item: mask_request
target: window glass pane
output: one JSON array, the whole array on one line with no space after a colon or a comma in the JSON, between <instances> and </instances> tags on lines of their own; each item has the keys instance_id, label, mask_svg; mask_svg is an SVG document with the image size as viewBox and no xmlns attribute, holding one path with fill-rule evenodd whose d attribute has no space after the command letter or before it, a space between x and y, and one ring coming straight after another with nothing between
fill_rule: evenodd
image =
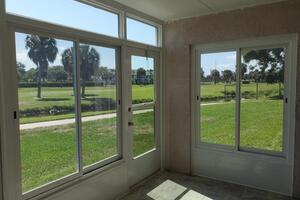
<instances>
[{"instance_id":1,"label":"window glass pane","mask_svg":"<svg viewBox=\"0 0 300 200\"><path fill-rule=\"evenodd\" d=\"M133 132L133 156L136 157L142 154L155 148L154 133L154 109L146 109L144 110L138 110L133 112L134 131Z\"/></svg>"},{"instance_id":2,"label":"window glass pane","mask_svg":"<svg viewBox=\"0 0 300 200\"><path fill-rule=\"evenodd\" d=\"M103 34L111 36L118 37L118 15L107 11L84 4L74 0L19 0L6 0L6 10L7 12L35 19L70 27L92 32Z\"/></svg>"},{"instance_id":3,"label":"window glass pane","mask_svg":"<svg viewBox=\"0 0 300 200\"><path fill-rule=\"evenodd\" d=\"M67 49L73 48L74 43L71 41L62 40L34 35L19 33L15 33L16 47L16 68L19 84L18 92L19 100L20 132L21 149L22 183L22 191L25 192L63 177L71 174L77 172L76 144L75 112L74 103L74 83L73 74L75 67L71 64L67 68L63 66L62 53Z\"/></svg>"},{"instance_id":4,"label":"window glass pane","mask_svg":"<svg viewBox=\"0 0 300 200\"><path fill-rule=\"evenodd\" d=\"M145 103L154 101L154 85L153 87L154 81L154 60L153 58L149 58L138 56L132 56L131 59L132 67L131 71L132 79L132 103L135 104Z\"/></svg>"},{"instance_id":5,"label":"window glass pane","mask_svg":"<svg viewBox=\"0 0 300 200\"><path fill-rule=\"evenodd\" d=\"M132 103L135 110L133 113L133 121L134 125L133 130L133 153L134 157L142 154L154 148L155 147L154 134L154 104L149 104L149 108L139 107L141 103L154 103L154 72L154 59L138 56L131 56L131 60L132 92Z\"/></svg>"},{"instance_id":6,"label":"window glass pane","mask_svg":"<svg viewBox=\"0 0 300 200\"><path fill-rule=\"evenodd\" d=\"M80 57L81 91L82 130L82 140L83 162L85 167L116 155L118 154L117 124L117 120L116 116L117 112L117 99L116 101L117 91L116 49L86 44L80 44Z\"/></svg>"},{"instance_id":7,"label":"window glass pane","mask_svg":"<svg viewBox=\"0 0 300 200\"><path fill-rule=\"evenodd\" d=\"M201 54L201 67L199 71L200 75L200 103L201 101L200 110L200 133L201 141L209 143L227 145L234 145L235 141L235 99L236 77L236 52L224 52L218 53Z\"/></svg>"},{"instance_id":8,"label":"window glass pane","mask_svg":"<svg viewBox=\"0 0 300 200\"><path fill-rule=\"evenodd\" d=\"M240 143L241 147L275 151L282 152L283 144L283 108L284 86L284 76L285 54L283 48L277 48L275 49L244 49L242 52L242 65L241 76L242 80L241 87L241 102L240 125Z\"/></svg>"},{"instance_id":9,"label":"window glass pane","mask_svg":"<svg viewBox=\"0 0 300 200\"><path fill-rule=\"evenodd\" d=\"M130 40L139 42L152 45L155 46L157 46L157 28L151 25L146 24L142 22L127 17L126 21L127 23L127 39Z\"/></svg>"}]
</instances>

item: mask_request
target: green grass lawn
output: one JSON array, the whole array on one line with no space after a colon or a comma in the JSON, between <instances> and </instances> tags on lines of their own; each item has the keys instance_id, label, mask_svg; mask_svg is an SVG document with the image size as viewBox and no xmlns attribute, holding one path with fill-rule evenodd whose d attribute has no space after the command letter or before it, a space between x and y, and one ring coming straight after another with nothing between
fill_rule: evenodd
<instances>
[{"instance_id":1,"label":"green grass lawn","mask_svg":"<svg viewBox=\"0 0 300 200\"><path fill-rule=\"evenodd\" d=\"M201 87L201 97L203 101L212 101L220 99L224 99L225 88L224 87L224 83L218 83L216 84L202 84ZM278 96L279 90L279 85L275 84L259 83L258 86L258 92L259 98L272 97ZM242 84L241 87L241 91L243 95L243 97L248 98L255 98L256 96L256 83L251 83L247 84ZM235 93L236 87L233 82L233 84L226 86L226 93Z\"/></svg>"},{"instance_id":2,"label":"green grass lawn","mask_svg":"<svg viewBox=\"0 0 300 200\"><path fill-rule=\"evenodd\" d=\"M76 158L75 133L74 124L61 126L42 128L21 131L22 184L23 192L24 192L75 172L77 171ZM83 162L85 166L89 165L109 157L117 154L117 142L116 135L115 118L111 118L83 123L82 138ZM135 157L154 148L153 121L153 112L146 112L148 113L136 114L134 116L134 123L135 121L133 144L133 153Z\"/></svg>"},{"instance_id":3,"label":"green grass lawn","mask_svg":"<svg viewBox=\"0 0 300 200\"><path fill-rule=\"evenodd\" d=\"M240 118L241 122L240 132L241 136L240 137L241 147L255 148L259 149L275 151L282 151L282 134L283 104L282 100L247 100L241 102L241 114ZM235 103L223 103L225 104L207 105L201 106L201 116L200 131L202 141L210 143L228 145L234 145L235 141Z\"/></svg>"},{"instance_id":4,"label":"green grass lawn","mask_svg":"<svg viewBox=\"0 0 300 200\"><path fill-rule=\"evenodd\" d=\"M61 126L40 128L21 131L21 137L22 179L23 191L27 191L36 187L70 174L77 171L76 164L75 128L73 124ZM256 84L251 83L242 85L242 91L246 99L242 101L241 108L241 146L246 147L277 151L282 151L282 113L283 111L282 100L274 98L278 95L278 84L259 84L259 100L255 100ZM234 145L235 139L235 104L230 101L225 103L220 101L224 96L224 84L201 85L201 98L204 98L207 103L217 102L222 104L201 105L201 137L203 141L211 143L229 145ZM114 155L117 154L117 138L116 133L115 118L106 119L82 123L82 140L83 162L85 166L89 165ZM36 88L20 88L19 95L20 110L32 109L56 106L69 106L74 104L74 102L71 88L42 88L43 99L35 99L36 92ZM134 115L133 155L137 156L154 148L153 123L153 112ZM101 100L103 98L115 100L115 88L111 86L107 87L87 87L86 91L87 97L82 99L82 104L90 105L93 99ZM21 117L20 124L27 123L47 121L70 118L74 118L74 113L54 114ZM138 101L153 99L153 85L141 86L133 85L133 100ZM113 112L113 110L106 109L102 110L100 105L100 109L82 112L82 116L89 116ZM234 86L228 86L227 91L234 90Z\"/></svg>"},{"instance_id":5,"label":"green grass lawn","mask_svg":"<svg viewBox=\"0 0 300 200\"><path fill-rule=\"evenodd\" d=\"M37 89L35 88L19 88L19 105L21 111L27 109L40 107L59 106L65 106L74 105L73 89L69 87L57 88L59 87L43 87L42 90L42 99L36 99ZM87 104L91 103L91 98L111 98L112 100L116 100L116 86L108 86L106 87L86 87L86 98L81 99L82 104ZM133 100L144 99L153 99L154 92L153 91L153 85L133 85Z\"/></svg>"},{"instance_id":6,"label":"green grass lawn","mask_svg":"<svg viewBox=\"0 0 300 200\"><path fill-rule=\"evenodd\" d=\"M19 107L21 112L28 110L36 110L31 115L22 117L20 120L21 124L46 121L57 120L61 119L74 118L74 98L72 88L58 88L44 87L42 90L43 99L36 99L36 88L19 88ZM85 106L91 105L94 103L99 107L95 110L85 110L82 112L82 116L88 116L113 112L112 108L106 108L115 103L115 86L108 86L106 87L86 87L86 97L81 99L82 105ZM204 103L205 102L219 101L224 99L224 84L218 83L220 84L203 84L201 87L201 97ZM140 102L151 101L153 98L153 85L144 85L146 86L133 85L132 91L133 95L133 101ZM259 83L259 98L272 98L278 96L278 84L273 84ZM241 90L244 98L256 98L256 83L251 83L249 84L243 84ZM51 114L48 112L41 114L40 110L47 109L54 107L72 107L71 111L59 114ZM226 93L232 93L236 90L234 85L230 85L226 87ZM106 102L104 106L99 106L99 102L103 101Z\"/></svg>"},{"instance_id":7,"label":"green grass lawn","mask_svg":"<svg viewBox=\"0 0 300 200\"><path fill-rule=\"evenodd\" d=\"M72 88L56 88L46 87L42 88L42 92L43 98L39 99L36 99L36 88L19 88L19 106L20 112L28 111L29 110L33 110L30 116L21 116L20 122L21 124L37 122L57 120L61 119L74 118L75 107L74 106L74 98ZM93 104L93 103L97 105L95 110L86 110L82 112L82 116L88 116L113 112L114 106L116 99L116 88L113 86L109 86L105 87L86 87L86 97L81 99L81 104L84 106L88 106ZM133 102L139 102L152 101L154 94L153 85L133 85L132 91L133 95ZM41 114L40 110L52 108L53 107L71 107L71 111L61 114L53 114L47 113ZM104 105L101 105L101 102L104 102Z\"/></svg>"}]
</instances>

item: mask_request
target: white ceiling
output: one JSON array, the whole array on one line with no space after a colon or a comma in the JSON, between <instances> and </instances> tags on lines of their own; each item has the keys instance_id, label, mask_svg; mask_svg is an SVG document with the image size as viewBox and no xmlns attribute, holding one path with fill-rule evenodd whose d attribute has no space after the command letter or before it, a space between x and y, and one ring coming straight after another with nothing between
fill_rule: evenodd
<instances>
[{"instance_id":1,"label":"white ceiling","mask_svg":"<svg viewBox=\"0 0 300 200\"><path fill-rule=\"evenodd\" d=\"M230 10L241 9L247 7L256 6L256 5L273 3L278 2L283 0L113 0L132 8L140 11L164 21L169 21L196 16L206 15Z\"/></svg>"}]
</instances>

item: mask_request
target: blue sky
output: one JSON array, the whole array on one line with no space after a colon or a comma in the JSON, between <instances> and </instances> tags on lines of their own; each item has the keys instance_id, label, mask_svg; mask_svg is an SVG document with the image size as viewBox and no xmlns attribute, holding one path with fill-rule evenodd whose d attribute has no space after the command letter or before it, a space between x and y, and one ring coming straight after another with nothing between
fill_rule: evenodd
<instances>
[{"instance_id":1,"label":"blue sky","mask_svg":"<svg viewBox=\"0 0 300 200\"><path fill-rule=\"evenodd\" d=\"M115 14L83 4L73 0L6 0L6 10L8 12L40 20L72 27L92 32L118 37L118 16ZM210 74L210 71L215 68L222 72L225 69L235 70L235 52L225 52L227 53L203 54L201 57L201 65L206 75ZM128 39L144 42L151 44L155 44L156 29L153 27L128 18L127 21L128 30L127 35ZM34 67L36 67L27 56L27 51L25 48L24 40L26 36L25 34L16 34L16 47L17 61L24 63L27 69ZM101 59L100 62L101 66L112 68L115 68L115 53L114 49L101 47L95 47L100 54ZM72 47L72 41L57 40L57 44L59 51L56 61L50 65L61 65L61 55L64 49ZM153 67L153 60L149 59L148 60L134 56L132 59L133 68L143 67L148 69Z\"/></svg>"},{"instance_id":2,"label":"blue sky","mask_svg":"<svg viewBox=\"0 0 300 200\"><path fill-rule=\"evenodd\" d=\"M72 27L92 32L99 33L115 37L118 37L118 17L116 14L105 11L71 0L6 0L6 9L8 12L36 19L40 20ZM156 45L156 28L131 19L127 19L128 31L128 37L129 39ZM17 61L25 64L27 69L34 67L36 67L27 56L27 52L24 41L27 34L16 33L16 47ZM115 50L110 48L98 47L94 46L100 54L101 59L100 62L101 66L112 68L115 68ZM69 41L59 40L57 38L57 46L59 50L56 60L52 65L61 65L61 55L64 50L71 47L73 43ZM132 58L133 68L143 67L148 68L151 66L151 59L136 58ZM152 61L152 67L153 65L153 59Z\"/></svg>"},{"instance_id":3,"label":"blue sky","mask_svg":"<svg viewBox=\"0 0 300 200\"><path fill-rule=\"evenodd\" d=\"M28 50L26 50L24 42L27 34L21 33L16 33L16 53L17 61L22 63L25 64L27 70L31 68L36 68L36 65L28 58L27 54ZM100 66L102 66L110 68L115 68L116 66L116 60L115 58L116 54L115 49L92 45L90 46L94 48L99 52L100 56ZM142 67L147 70L149 69L153 69L154 67L154 59L152 58L148 58L137 56L133 56L131 57L132 67L134 69L138 69L136 68ZM61 56L64 51L65 50L72 47L73 46L73 42L64 40L56 39L57 44L58 52L56 59L54 63L50 63L50 66L58 65L62 65L61 60Z\"/></svg>"},{"instance_id":4,"label":"blue sky","mask_svg":"<svg viewBox=\"0 0 300 200\"><path fill-rule=\"evenodd\" d=\"M202 54L201 57L201 67L203 68L204 74L205 76L209 75L211 70L216 69L221 72L228 69L232 71L235 71L236 65L236 52L222 52L220 53L216 53Z\"/></svg>"}]
</instances>

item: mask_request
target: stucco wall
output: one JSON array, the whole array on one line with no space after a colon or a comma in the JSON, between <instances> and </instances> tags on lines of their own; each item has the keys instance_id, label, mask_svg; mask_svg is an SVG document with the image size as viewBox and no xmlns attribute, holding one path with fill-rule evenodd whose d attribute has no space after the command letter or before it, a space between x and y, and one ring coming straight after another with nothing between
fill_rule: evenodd
<instances>
[{"instance_id":1,"label":"stucco wall","mask_svg":"<svg viewBox=\"0 0 300 200\"><path fill-rule=\"evenodd\" d=\"M164 38L165 51L164 52L164 81L165 91L169 91L165 94L165 109L166 157L166 168L173 171L186 173L190 173L191 119L191 112L190 108L191 104L190 95L191 88L190 69L190 44L212 43L255 37L294 33L300 33L300 0L291 0L283 2L239 10L181 20L167 23L165 27ZM297 87L296 112L295 155L294 189L294 193L300 196L300 87ZM297 86L300 85L300 49L298 54ZM298 50L300 47L300 43L298 43Z\"/></svg>"}]
</instances>

